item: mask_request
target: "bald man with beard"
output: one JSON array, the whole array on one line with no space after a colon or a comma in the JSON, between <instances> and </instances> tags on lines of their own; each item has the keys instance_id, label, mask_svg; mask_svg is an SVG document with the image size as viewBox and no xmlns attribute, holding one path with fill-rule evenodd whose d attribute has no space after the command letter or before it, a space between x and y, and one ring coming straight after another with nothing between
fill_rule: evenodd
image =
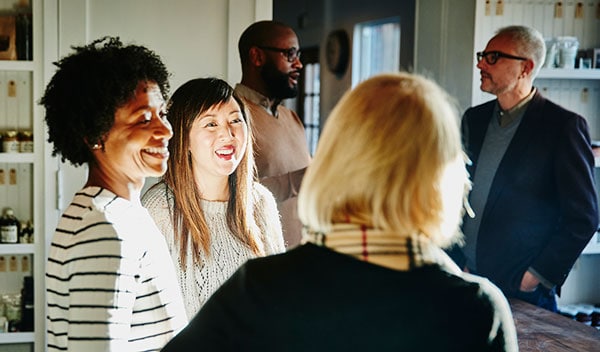
<instances>
[{"instance_id":1,"label":"bald man with beard","mask_svg":"<svg viewBox=\"0 0 600 352\"><path fill-rule=\"evenodd\" d=\"M300 51L298 38L292 28L280 22L274 21L259 21L249 26L241 35L238 46L242 68L242 81L235 86L235 92L244 102L250 116L256 156L256 162L259 179L275 196L281 216L285 244L288 249L299 245L302 235L302 227L297 214L297 195L305 170L311 159L306 140L304 126L296 113L281 104L284 99L296 97L298 90L298 79L303 66L300 60Z\"/></svg>"}]
</instances>

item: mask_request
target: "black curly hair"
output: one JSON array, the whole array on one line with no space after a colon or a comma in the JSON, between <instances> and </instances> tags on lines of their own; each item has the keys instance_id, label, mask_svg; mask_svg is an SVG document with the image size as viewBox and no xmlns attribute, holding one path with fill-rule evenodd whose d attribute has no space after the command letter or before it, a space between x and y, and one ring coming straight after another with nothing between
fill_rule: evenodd
<instances>
[{"instance_id":1,"label":"black curly hair","mask_svg":"<svg viewBox=\"0 0 600 352\"><path fill-rule=\"evenodd\" d=\"M158 55L146 47L135 45L124 46L118 37L107 36L96 40L85 46L72 46L75 52L54 63L58 69L50 81L40 102L46 108L45 121L48 127L48 142L53 143L53 156L60 154L62 161L68 160L76 166L94 161L90 145L102 142L103 136L113 127L115 111L133 98L136 87L142 81L152 81L158 85L165 100L167 99L169 90L169 73Z\"/></svg>"}]
</instances>

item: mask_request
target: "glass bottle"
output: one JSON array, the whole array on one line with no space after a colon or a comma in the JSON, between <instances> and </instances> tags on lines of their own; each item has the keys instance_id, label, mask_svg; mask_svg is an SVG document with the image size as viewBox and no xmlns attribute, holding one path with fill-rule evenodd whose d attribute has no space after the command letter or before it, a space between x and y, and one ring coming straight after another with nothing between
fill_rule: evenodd
<instances>
[{"instance_id":1,"label":"glass bottle","mask_svg":"<svg viewBox=\"0 0 600 352\"><path fill-rule=\"evenodd\" d=\"M33 277L29 276L25 276L23 279L23 287L21 291L21 310L20 331L34 331L34 287Z\"/></svg>"},{"instance_id":2,"label":"glass bottle","mask_svg":"<svg viewBox=\"0 0 600 352\"><path fill-rule=\"evenodd\" d=\"M12 208L6 207L3 211L2 217L0 219L0 239L2 243L17 243L19 234L20 227L20 223L16 217Z\"/></svg>"},{"instance_id":3,"label":"glass bottle","mask_svg":"<svg viewBox=\"0 0 600 352\"><path fill-rule=\"evenodd\" d=\"M30 240L33 230L31 226L31 222L29 221L27 222L21 221L21 226L19 234L19 238L18 242L21 243L31 243Z\"/></svg>"},{"instance_id":4,"label":"glass bottle","mask_svg":"<svg viewBox=\"0 0 600 352\"><path fill-rule=\"evenodd\" d=\"M17 60L32 60L33 53L32 38L32 12L28 0L20 0L16 7L15 21L16 31L16 42Z\"/></svg>"}]
</instances>

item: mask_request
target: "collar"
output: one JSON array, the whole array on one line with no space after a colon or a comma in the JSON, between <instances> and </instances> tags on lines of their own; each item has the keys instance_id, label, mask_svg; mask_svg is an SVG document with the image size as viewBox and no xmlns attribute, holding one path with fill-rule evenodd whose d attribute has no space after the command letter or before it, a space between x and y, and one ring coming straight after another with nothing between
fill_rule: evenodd
<instances>
[{"instance_id":1,"label":"collar","mask_svg":"<svg viewBox=\"0 0 600 352\"><path fill-rule=\"evenodd\" d=\"M245 99L262 107L266 112L275 117L278 117L278 106L281 104L282 100L275 99L271 99L263 95L249 87L239 83L235 85L235 90L239 96Z\"/></svg>"},{"instance_id":2,"label":"collar","mask_svg":"<svg viewBox=\"0 0 600 352\"><path fill-rule=\"evenodd\" d=\"M534 86L529 94L513 107L507 110L502 110L496 99L495 112L494 116L497 116L499 122L501 127L506 127L512 122L516 120L523 115L529 102L532 100L536 92L536 88Z\"/></svg>"},{"instance_id":3,"label":"collar","mask_svg":"<svg viewBox=\"0 0 600 352\"><path fill-rule=\"evenodd\" d=\"M354 224L333 224L331 231L327 233L315 232L305 229L302 243L310 242L316 245L326 247L334 251L351 256L357 259L401 271L406 271L427 265L438 265L444 270L458 276L461 272L457 265L437 245L433 244L429 238L422 234L404 236L394 233Z\"/></svg>"}]
</instances>

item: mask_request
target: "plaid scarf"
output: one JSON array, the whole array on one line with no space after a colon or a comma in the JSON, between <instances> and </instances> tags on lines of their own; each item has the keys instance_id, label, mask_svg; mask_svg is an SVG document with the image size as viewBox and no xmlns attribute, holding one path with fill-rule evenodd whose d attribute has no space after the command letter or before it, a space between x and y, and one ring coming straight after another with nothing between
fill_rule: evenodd
<instances>
[{"instance_id":1,"label":"plaid scarf","mask_svg":"<svg viewBox=\"0 0 600 352\"><path fill-rule=\"evenodd\" d=\"M433 244L429 238L422 234L416 234L408 236L403 236L393 233L349 223L333 224L332 231L326 234L305 229L302 243L312 243L316 245L326 247L337 252L352 256L360 260L402 271L406 271L426 265L438 265L444 270L453 274L460 275L461 271L455 263L437 245Z\"/></svg>"}]
</instances>

